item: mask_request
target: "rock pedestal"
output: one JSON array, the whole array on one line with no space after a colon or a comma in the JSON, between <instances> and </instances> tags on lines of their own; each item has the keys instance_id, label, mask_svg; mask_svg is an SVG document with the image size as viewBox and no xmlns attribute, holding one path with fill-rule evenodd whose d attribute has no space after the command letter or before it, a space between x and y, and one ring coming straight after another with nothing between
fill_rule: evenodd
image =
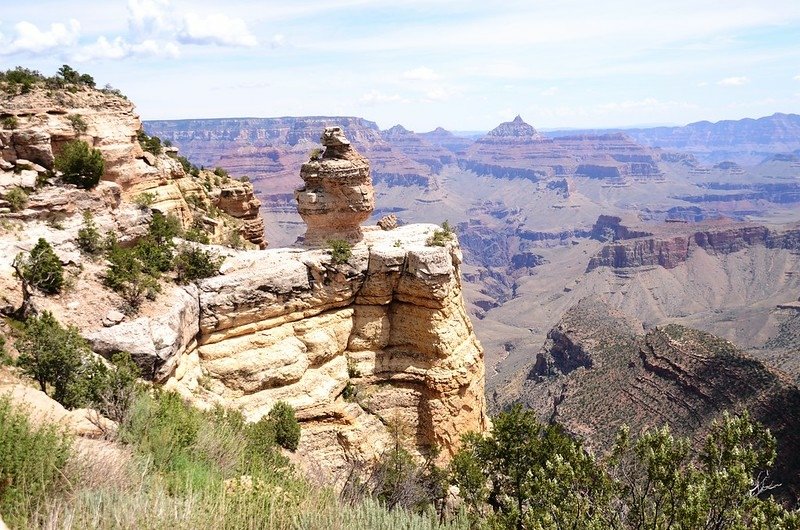
<instances>
[{"instance_id":1,"label":"rock pedestal","mask_svg":"<svg viewBox=\"0 0 800 530\"><path fill-rule=\"evenodd\" d=\"M321 142L325 149L321 156L302 165L300 175L305 184L303 188L295 191L299 214L307 225L304 244L313 247L325 246L330 239L341 239L353 243L360 241L363 236L360 225L370 217L374 207L374 194L368 160L357 152L350 144L340 127L326 127L322 135Z\"/></svg>"}]
</instances>

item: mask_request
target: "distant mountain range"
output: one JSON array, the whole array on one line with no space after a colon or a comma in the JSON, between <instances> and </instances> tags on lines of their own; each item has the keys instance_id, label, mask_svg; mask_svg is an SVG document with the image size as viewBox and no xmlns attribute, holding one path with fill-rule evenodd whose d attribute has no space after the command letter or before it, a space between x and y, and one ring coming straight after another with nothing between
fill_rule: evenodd
<instances>
[{"instance_id":1,"label":"distant mountain range","mask_svg":"<svg viewBox=\"0 0 800 530\"><path fill-rule=\"evenodd\" d=\"M706 162L717 162L728 160L746 164L757 163L774 153L788 153L800 149L800 115L777 113L769 116L756 119L726 120L716 122L702 121L689 124L685 126L602 130L595 129L550 131L542 134L552 138L580 134L595 134L612 131L625 133L638 142L642 144L667 150L691 153Z\"/></svg>"}]
</instances>

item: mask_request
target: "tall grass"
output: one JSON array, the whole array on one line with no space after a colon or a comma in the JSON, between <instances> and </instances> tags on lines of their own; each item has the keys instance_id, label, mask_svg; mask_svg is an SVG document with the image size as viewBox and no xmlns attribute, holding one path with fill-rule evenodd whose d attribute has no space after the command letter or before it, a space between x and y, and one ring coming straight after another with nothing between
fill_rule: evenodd
<instances>
[{"instance_id":1,"label":"tall grass","mask_svg":"<svg viewBox=\"0 0 800 530\"><path fill-rule=\"evenodd\" d=\"M239 413L220 410L205 412L187 406L175 393L141 393L134 401L125 424L120 427L120 444L112 444L115 450L75 454L80 463L65 468L73 487L45 489L36 503L23 503L11 528L78 529L212 529L216 530L283 529L385 529L424 530L468 528L466 521L459 519L448 524L438 524L435 515L413 514L400 509L389 511L377 501L368 500L350 505L341 502L333 489L314 487L295 472L276 447L274 437L263 424L246 424ZM6 445L1 445L0 453L7 452ZM113 473L113 480L105 480Z\"/></svg>"},{"instance_id":2,"label":"tall grass","mask_svg":"<svg viewBox=\"0 0 800 530\"><path fill-rule=\"evenodd\" d=\"M52 426L35 428L24 413L13 408L8 397L2 396L0 400L0 511L8 524L13 528L18 527L22 528L27 514L38 509L47 496L64 484L63 470L68 460L70 441Z\"/></svg>"}]
</instances>

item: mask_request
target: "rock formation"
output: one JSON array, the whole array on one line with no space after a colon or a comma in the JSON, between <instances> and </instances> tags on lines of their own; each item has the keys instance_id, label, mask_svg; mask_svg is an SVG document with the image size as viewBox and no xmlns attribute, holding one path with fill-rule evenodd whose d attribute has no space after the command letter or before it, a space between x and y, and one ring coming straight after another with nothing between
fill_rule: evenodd
<instances>
[{"instance_id":1,"label":"rock formation","mask_svg":"<svg viewBox=\"0 0 800 530\"><path fill-rule=\"evenodd\" d=\"M789 228L781 231L771 230L767 226L740 224L729 226L724 223L710 223L705 227L682 227L671 230L662 229L658 235L630 232L626 227L622 233L632 237L606 245L589 261L587 271L602 267L624 268L650 266L660 266L671 270L686 261L692 253L700 248L711 254L729 254L756 245L761 245L771 249L784 249L795 250L800 249L800 228Z\"/></svg>"},{"instance_id":2,"label":"rock formation","mask_svg":"<svg viewBox=\"0 0 800 530\"><path fill-rule=\"evenodd\" d=\"M304 244L308 246L322 246L329 240L340 239L353 243L362 240L361 224L368 219L374 208L374 193L371 180L368 160L356 151L339 127L326 127L320 140L325 149L320 157L313 157L301 167L300 175L305 184L303 188L295 191L295 197L298 202L298 212L308 227L304 237Z\"/></svg>"},{"instance_id":3,"label":"rock formation","mask_svg":"<svg viewBox=\"0 0 800 530\"><path fill-rule=\"evenodd\" d=\"M115 183L122 199L130 200L138 196L147 196L149 206L166 214L174 214L186 229L200 219L219 242L228 238L232 231L239 232L242 238L262 248L266 246L263 222L259 212L260 202L255 198L251 183L223 179L207 170L190 176L177 156L177 149L169 148L159 155L144 151L137 139L141 123L132 103L120 95L82 87L73 92L38 89L9 98L1 103L0 114L16 119L15 129L0 129L0 212L9 207L6 195L15 187L21 187L31 193L52 173L55 157L66 142L80 140L101 151L104 161L103 180ZM211 205L231 217L227 219L217 219L210 215ZM37 195L47 190L42 190L31 196L31 202L42 203ZM198 211L198 201L206 205L205 211ZM21 217L30 217L31 212L23 213ZM190 196L193 204L186 202Z\"/></svg>"},{"instance_id":4,"label":"rock formation","mask_svg":"<svg viewBox=\"0 0 800 530\"><path fill-rule=\"evenodd\" d=\"M447 461L455 452L465 431L484 431L488 425L485 402L483 352L465 310L461 285L461 251L455 238L440 246L427 246L437 225L408 225L384 231L379 226L359 227L372 205L368 161L352 149L338 129L325 130L326 154L302 168L321 203L334 206L321 212L309 207L311 241L359 234L346 261L326 249L288 248L240 252L229 250L220 275L189 286L172 286L137 316L120 318L101 303L60 311L66 322L79 325L95 351L105 354L127 350L147 375L201 407L222 406L240 409L249 421L259 420L279 399L294 407L303 428L299 450L302 466L321 468L332 481L343 481L351 465L371 465L392 445L399 426L401 441L416 456L427 456L440 449L440 462ZM338 229L326 231L315 215L335 216L324 223ZM299 193L301 210L312 191ZM69 297L57 303L74 304Z\"/></svg>"},{"instance_id":5,"label":"rock formation","mask_svg":"<svg viewBox=\"0 0 800 530\"><path fill-rule=\"evenodd\" d=\"M753 419L769 427L778 440L778 459L771 478L794 495L800 490L800 457L795 449L800 440L800 390L789 377L748 356L731 343L704 332L677 325L658 326L645 333L641 324L593 298L583 300L568 310L550 333L526 382L520 399L549 420L556 420L600 454L610 449L618 429L625 423L634 434L645 428L668 424L674 434L690 437L695 445L701 445L712 422L725 411L749 411Z\"/></svg>"}]
</instances>

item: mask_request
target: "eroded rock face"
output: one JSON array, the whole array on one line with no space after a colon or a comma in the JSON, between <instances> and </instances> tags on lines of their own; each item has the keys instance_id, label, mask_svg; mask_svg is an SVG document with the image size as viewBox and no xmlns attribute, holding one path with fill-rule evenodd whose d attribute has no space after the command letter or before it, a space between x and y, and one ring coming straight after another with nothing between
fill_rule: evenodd
<instances>
[{"instance_id":1,"label":"eroded rock face","mask_svg":"<svg viewBox=\"0 0 800 530\"><path fill-rule=\"evenodd\" d=\"M221 210L231 217L223 230L221 220L209 220L218 241L226 241L231 230L237 231L242 238L262 248L266 247L263 219L259 215L260 201L254 197L252 184L226 178L223 183L214 173L204 170L190 177L178 157L177 148L166 148L162 154L156 155L142 150L136 135L142 126L133 104L122 96L83 87L74 91L48 91L39 86L28 93L15 96L0 103L0 114L14 116L17 122L15 130L0 129L0 215L11 210L7 195L16 186L30 191L53 169L55 157L67 142L79 139L100 150L106 165L102 179L117 184L122 199L131 201L146 194L150 208L177 217L185 229L194 224L199 213L185 200L190 196L202 197L202 201ZM46 201L52 199L56 208L65 201L38 191L43 197L31 197L41 211L48 209Z\"/></svg>"},{"instance_id":2,"label":"eroded rock face","mask_svg":"<svg viewBox=\"0 0 800 530\"><path fill-rule=\"evenodd\" d=\"M630 232L634 237L606 245L589 261L587 272L600 267L627 268L634 267L659 266L671 269L686 261L692 253L701 248L711 254L729 254L757 244L771 248L794 249L800 248L800 227L779 231L758 225L740 225L731 227L721 224L701 230L682 229L657 235L644 235L640 232Z\"/></svg>"},{"instance_id":3,"label":"eroded rock face","mask_svg":"<svg viewBox=\"0 0 800 530\"><path fill-rule=\"evenodd\" d=\"M461 252L455 241L444 247L427 247L425 242L437 227L433 225L410 225L386 232L376 227L365 228L364 241L354 246L352 257L345 263L335 264L327 250L280 249L242 253L227 260L222 275L199 284L200 330L197 343L178 355L174 373L166 384L202 407L217 404L240 409L250 421L265 416L278 399L293 405L302 424L300 452L304 461L321 467L335 480L343 480L349 464L374 462L392 442L387 424L400 422L408 436L405 441L417 454L426 454L434 447L441 449L441 458L446 461L456 451L463 432L486 430L483 354L463 305L460 275Z\"/></svg>"},{"instance_id":4,"label":"eroded rock face","mask_svg":"<svg viewBox=\"0 0 800 530\"><path fill-rule=\"evenodd\" d=\"M326 127L320 141L326 149L320 158L313 159L302 165L300 175L306 185L295 193L295 197L298 202L298 211L308 227L304 239L304 244L308 246L322 246L330 239L342 239L352 243L360 241L362 237L361 224L368 219L374 208L374 192L370 175L369 161L354 149L339 127Z\"/></svg>"}]
</instances>

